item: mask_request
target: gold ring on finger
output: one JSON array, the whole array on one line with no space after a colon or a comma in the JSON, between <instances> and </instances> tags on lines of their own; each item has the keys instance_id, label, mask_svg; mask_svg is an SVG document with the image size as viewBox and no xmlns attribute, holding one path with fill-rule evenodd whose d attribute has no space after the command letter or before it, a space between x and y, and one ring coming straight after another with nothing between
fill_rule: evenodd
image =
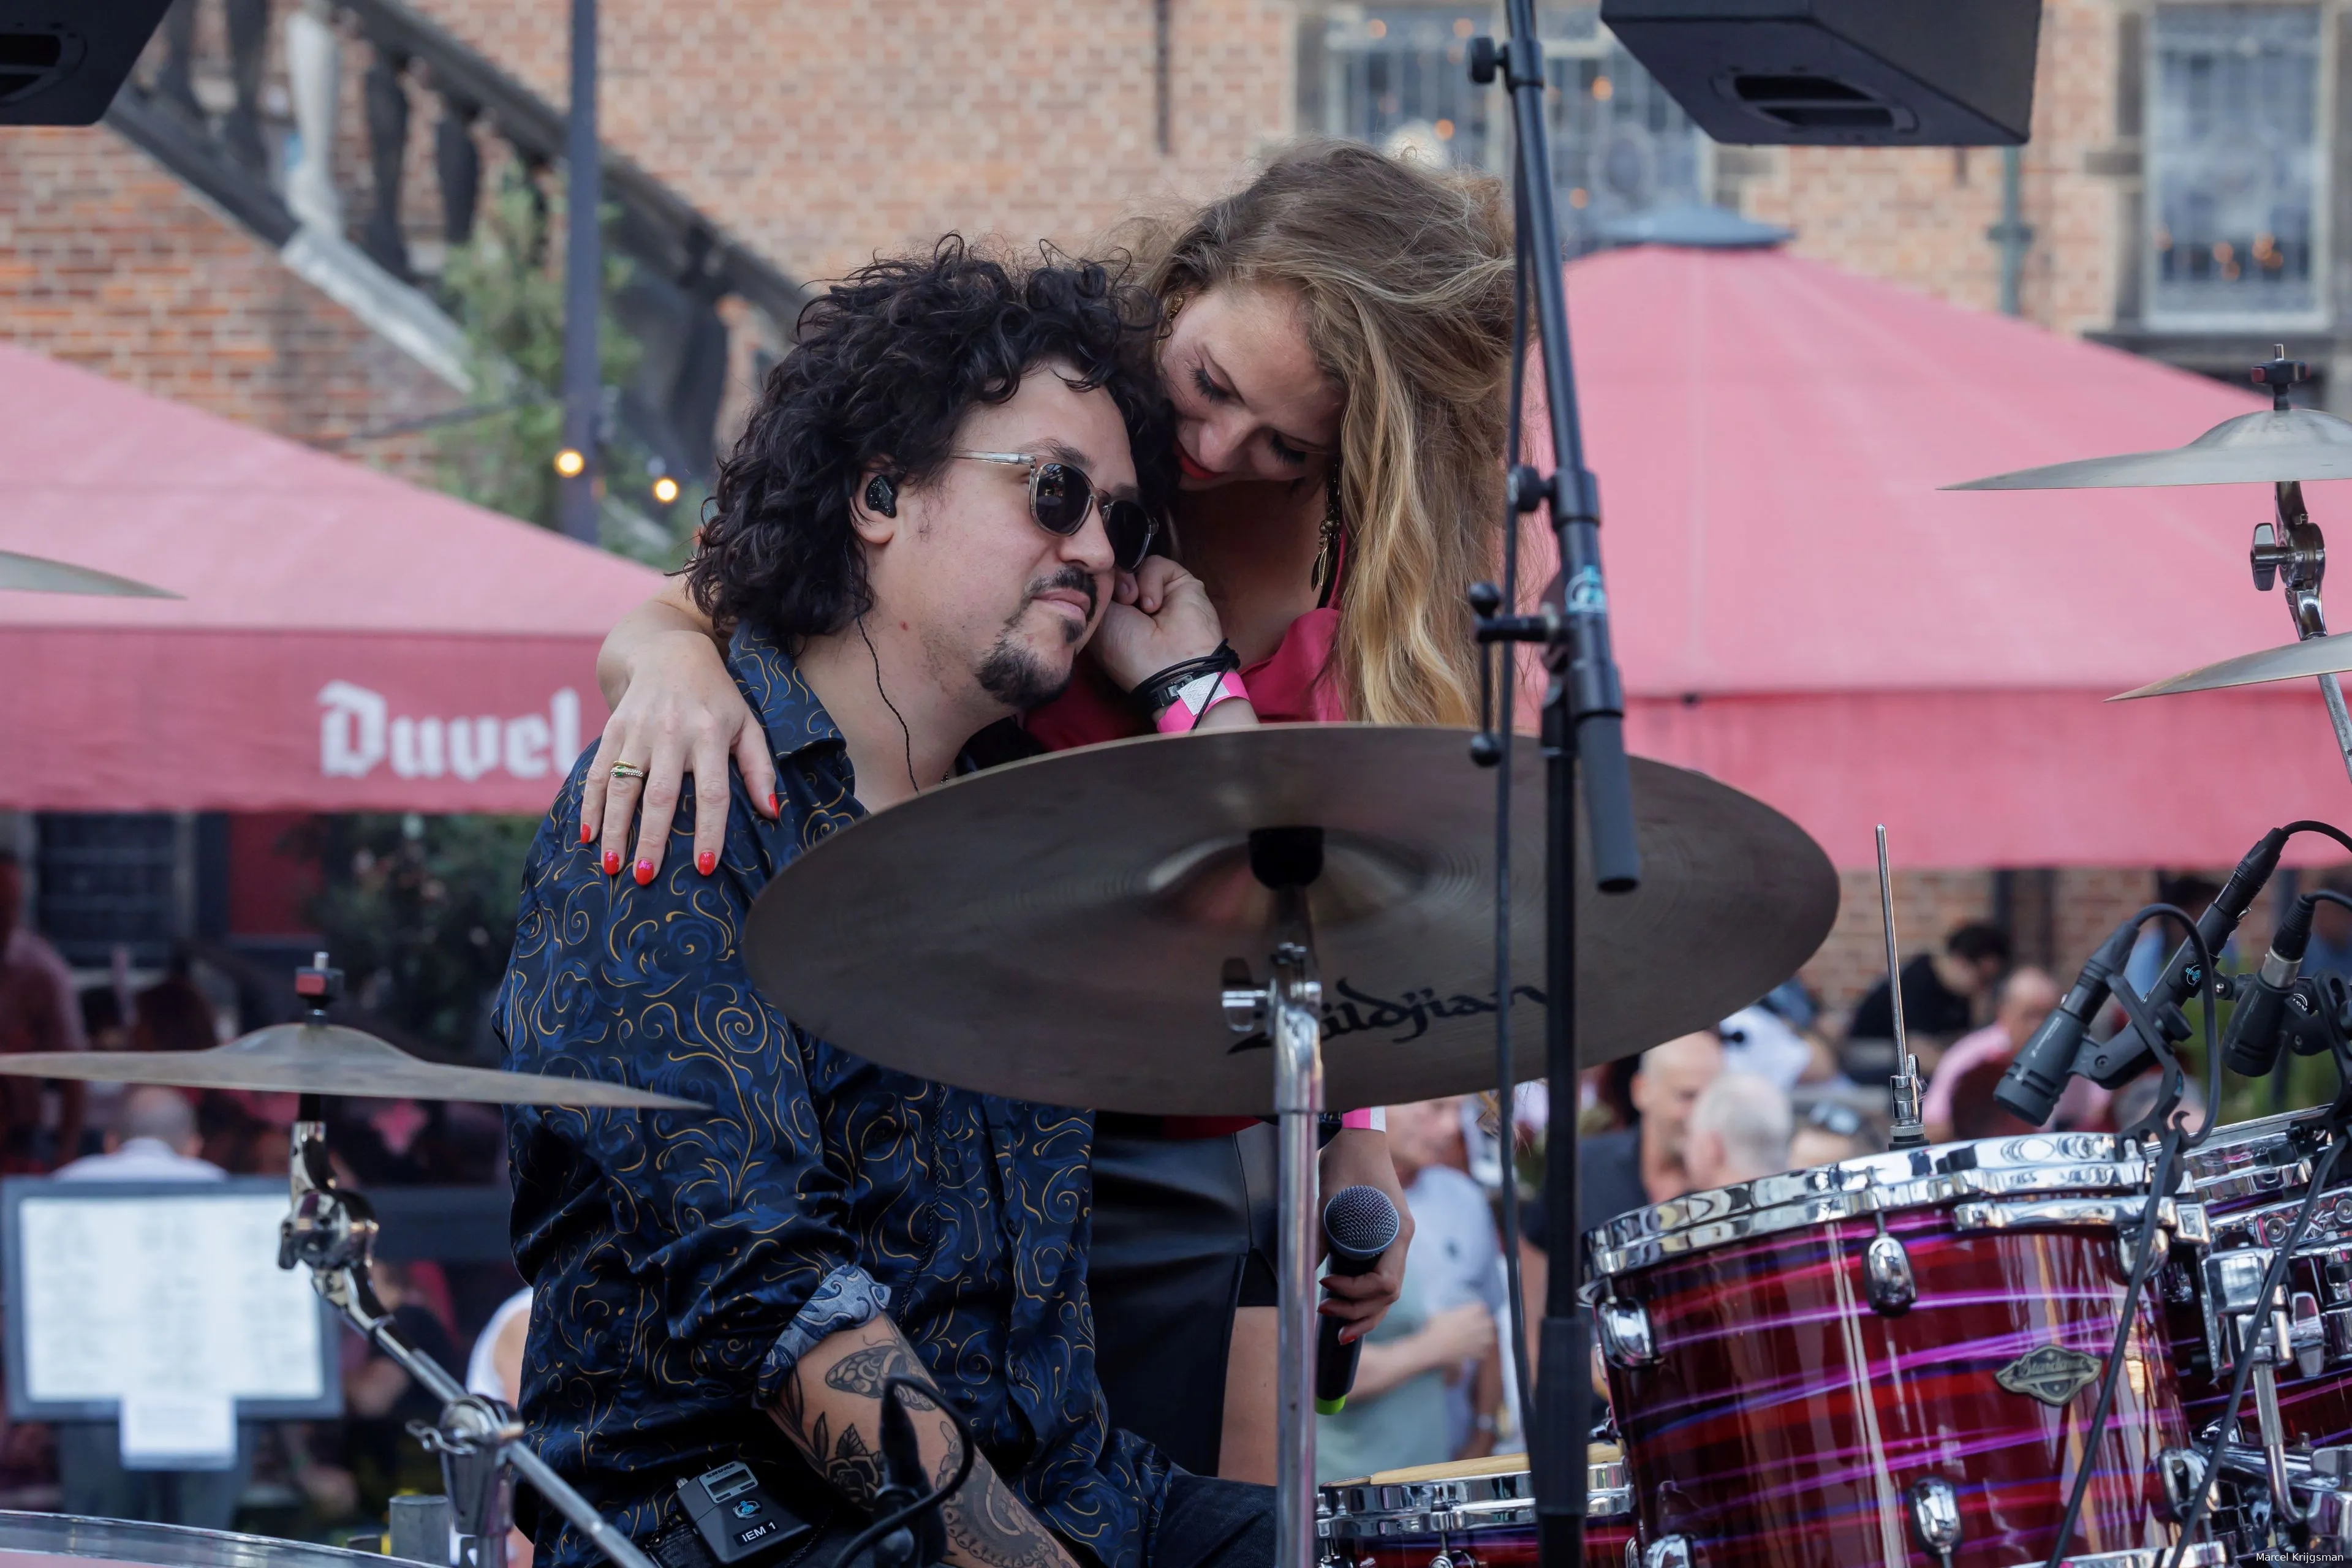
<instances>
[{"instance_id":1,"label":"gold ring on finger","mask_svg":"<svg viewBox=\"0 0 2352 1568\"><path fill-rule=\"evenodd\" d=\"M615 761L610 769L611 777L615 779L642 779L647 776L644 769L625 761Z\"/></svg>"}]
</instances>

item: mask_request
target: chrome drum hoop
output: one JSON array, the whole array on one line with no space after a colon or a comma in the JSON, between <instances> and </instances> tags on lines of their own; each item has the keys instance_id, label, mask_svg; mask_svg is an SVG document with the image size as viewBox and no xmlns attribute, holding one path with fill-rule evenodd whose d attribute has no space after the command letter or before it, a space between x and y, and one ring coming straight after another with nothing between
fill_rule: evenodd
<instances>
[{"instance_id":1,"label":"chrome drum hoop","mask_svg":"<svg viewBox=\"0 0 2352 1568\"><path fill-rule=\"evenodd\" d=\"M2301 1110L2215 1127L2203 1145L2180 1155L2184 1177L2180 1196L2197 1198L2210 1207L2302 1192L2309 1185L2313 1153L2322 1143L2316 1135L2319 1113Z\"/></svg>"},{"instance_id":2,"label":"chrome drum hoop","mask_svg":"<svg viewBox=\"0 0 2352 1568\"><path fill-rule=\"evenodd\" d=\"M1748 1239L1903 1210L1948 1207L1969 1200L2034 1195L2142 1194L2152 1175L2140 1148L2109 1134L2068 1133L1969 1141L1875 1155L1692 1194L1618 1216L1587 1234L1593 1277L1603 1279L1674 1257L1685 1256Z\"/></svg>"},{"instance_id":3,"label":"chrome drum hoop","mask_svg":"<svg viewBox=\"0 0 2352 1568\"><path fill-rule=\"evenodd\" d=\"M1414 1481L1348 1481L1318 1488L1318 1536L1327 1541L1353 1542L1449 1534L1534 1524L1537 1505L1530 1473L1525 1469L1490 1475ZM1588 1465L1588 1519L1631 1517L1634 1508L1631 1483L1622 1460Z\"/></svg>"},{"instance_id":4,"label":"chrome drum hoop","mask_svg":"<svg viewBox=\"0 0 2352 1568\"><path fill-rule=\"evenodd\" d=\"M98 1558L163 1568L384 1568L402 1560L310 1543L182 1526L0 1510L0 1551L68 1558Z\"/></svg>"}]
</instances>

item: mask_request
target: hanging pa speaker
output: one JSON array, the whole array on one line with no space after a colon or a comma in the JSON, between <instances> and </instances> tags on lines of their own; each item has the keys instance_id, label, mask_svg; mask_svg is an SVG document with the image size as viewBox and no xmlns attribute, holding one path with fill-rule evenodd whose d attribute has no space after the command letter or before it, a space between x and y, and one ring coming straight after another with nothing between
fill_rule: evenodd
<instances>
[{"instance_id":1,"label":"hanging pa speaker","mask_svg":"<svg viewBox=\"0 0 2352 1568\"><path fill-rule=\"evenodd\" d=\"M102 117L167 10L171 0L0 0L0 125L89 125Z\"/></svg>"},{"instance_id":2,"label":"hanging pa speaker","mask_svg":"<svg viewBox=\"0 0 2352 1568\"><path fill-rule=\"evenodd\" d=\"M1851 145L2016 145L2029 135L2041 0L1601 0L1601 19L1708 136L1725 143Z\"/></svg>"}]
</instances>

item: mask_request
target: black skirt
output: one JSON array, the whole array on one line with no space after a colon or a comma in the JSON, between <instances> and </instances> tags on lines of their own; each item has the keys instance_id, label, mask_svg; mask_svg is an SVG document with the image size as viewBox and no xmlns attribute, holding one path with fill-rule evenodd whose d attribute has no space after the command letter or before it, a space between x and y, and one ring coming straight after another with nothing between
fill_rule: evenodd
<instances>
[{"instance_id":1,"label":"black skirt","mask_svg":"<svg viewBox=\"0 0 2352 1568\"><path fill-rule=\"evenodd\" d=\"M1211 1138L1174 1139L1152 1135L1153 1119L1098 1115L1093 1161L1094 1207L1088 1283L1096 1327L1097 1369L1113 1426L1133 1431L1195 1475L1217 1474L1229 1349L1235 1308L1276 1304L1277 1136L1270 1124Z\"/></svg>"}]
</instances>

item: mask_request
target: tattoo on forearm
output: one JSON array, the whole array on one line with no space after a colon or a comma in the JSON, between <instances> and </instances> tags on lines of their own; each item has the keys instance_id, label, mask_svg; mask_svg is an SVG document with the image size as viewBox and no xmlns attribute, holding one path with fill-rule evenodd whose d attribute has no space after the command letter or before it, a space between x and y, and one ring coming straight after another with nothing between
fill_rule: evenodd
<instances>
[{"instance_id":1,"label":"tattoo on forearm","mask_svg":"<svg viewBox=\"0 0 2352 1568\"><path fill-rule=\"evenodd\" d=\"M942 1512L950 1551L981 1568L1055 1568L1064 1559L1055 1539L983 1460L976 1464L964 1488L944 1503Z\"/></svg>"},{"instance_id":2,"label":"tattoo on forearm","mask_svg":"<svg viewBox=\"0 0 2352 1568\"><path fill-rule=\"evenodd\" d=\"M913 1379L928 1385L931 1380L907 1348L898 1343L862 1348L845 1356L825 1374L825 1385L835 1390L878 1400L883 1397L888 1378L895 1376ZM909 1410L928 1411L938 1407L916 1390L900 1387L897 1393Z\"/></svg>"}]
</instances>

